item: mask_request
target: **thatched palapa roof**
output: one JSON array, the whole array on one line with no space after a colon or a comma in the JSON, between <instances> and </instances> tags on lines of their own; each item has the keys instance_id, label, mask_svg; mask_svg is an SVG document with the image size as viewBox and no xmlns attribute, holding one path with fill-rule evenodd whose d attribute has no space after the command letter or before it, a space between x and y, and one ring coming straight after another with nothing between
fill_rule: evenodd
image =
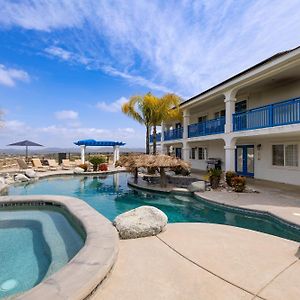
<instances>
[{"instance_id":1,"label":"thatched palapa roof","mask_svg":"<svg viewBox=\"0 0 300 300\"><path fill-rule=\"evenodd\" d=\"M169 168L180 167L187 170L190 168L190 164L178 158L166 155L132 155L128 156L124 156L120 158L120 164L128 169L140 168L144 167L145 168Z\"/></svg>"}]
</instances>

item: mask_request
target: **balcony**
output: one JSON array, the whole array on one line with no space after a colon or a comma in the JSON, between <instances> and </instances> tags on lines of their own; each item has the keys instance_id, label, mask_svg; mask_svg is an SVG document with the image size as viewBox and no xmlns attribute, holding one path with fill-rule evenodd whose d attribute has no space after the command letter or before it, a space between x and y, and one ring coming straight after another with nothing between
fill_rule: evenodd
<instances>
[{"instance_id":1,"label":"balcony","mask_svg":"<svg viewBox=\"0 0 300 300\"><path fill-rule=\"evenodd\" d=\"M216 119L206 121L199 123L193 124L188 126L188 136L189 138L201 136L224 133L225 119L225 117L221 117Z\"/></svg>"},{"instance_id":2,"label":"balcony","mask_svg":"<svg viewBox=\"0 0 300 300\"><path fill-rule=\"evenodd\" d=\"M164 139L165 141L172 140L182 139L183 135L183 127L179 127L181 128L177 128L170 130L164 132Z\"/></svg>"},{"instance_id":3,"label":"balcony","mask_svg":"<svg viewBox=\"0 0 300 300\"><path fill-rule=\"evenodd\" d=\"M161 133L157 133L156 136L156 142L161 142ZM153 143L153 135L150 135L150 143Z\"/></svg>"},{"instance_id":4,"label":"balcony","mask_svg":"<svg viewBox=\"0 0 300 300\"><path fill-rule=\"evenodd\" d=\"M295 98L281 102L280 102L265 106L252 109L244 112L238 113L233 114L233 130L236 131L256 129L286 125L300 123L300 98Z\"/></svg>"}]
</instances>

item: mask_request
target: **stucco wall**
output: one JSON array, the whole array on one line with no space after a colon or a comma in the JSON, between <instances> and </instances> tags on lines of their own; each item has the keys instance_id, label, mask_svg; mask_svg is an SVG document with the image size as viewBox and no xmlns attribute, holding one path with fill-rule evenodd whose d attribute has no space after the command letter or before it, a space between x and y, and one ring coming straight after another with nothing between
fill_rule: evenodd
<instances>
[{"instance_id":1,"label":"stucco wall","mask_svg":"<svg viewBox=\"0 0 300 300\"><path fill-rule=\"evenodd\" d=\"M255 155L254 170L255 178L269 180L273 181L286 183L300 185L300 167L281 167L272 165L272 144L280 143L281 142L282 141L279 139L258 143L261 144L260 157L260 161L258 158L258 151L256 146L255 149ZM284 143L298 144L298 162L300 165L300 140L290 139L292 140L285 140Z\"/></svg>"},{"instance_id":2,"label":"stucco wall","mask_svg":"<svg viewBox=\"0 0 300 300\"><path fill-rule=\"evenodd\" d=\"M247 108L249 109L258 107L277 102L283 101L291 98L300 97L300 81L294 81L286 84L276 85L272 87L264 88L263 90L250 92L249 94L242 95L237 97L237 101L239 101L247 99Z\"/></svg>"},{"instance_id":3,"label":"stucco wall","mask_svg":"<svg viewBox=\"0 0 300 300\"><path fill-rule=\"evenodd\" d=\"M206 147L207 149L208 158L218 158L222 160L222 170L224 167L225 156L224 147L224 142L220 140L216 140L218 141L213 141L199 142L191 143L189 144L191 148L194 147ZM190 159L189 162L191 163L192 169L205 170L206 170L207 165L206 160L199 160L198 157L198 153L196 150L196 159Z\"/></svg>"}]
</instances>

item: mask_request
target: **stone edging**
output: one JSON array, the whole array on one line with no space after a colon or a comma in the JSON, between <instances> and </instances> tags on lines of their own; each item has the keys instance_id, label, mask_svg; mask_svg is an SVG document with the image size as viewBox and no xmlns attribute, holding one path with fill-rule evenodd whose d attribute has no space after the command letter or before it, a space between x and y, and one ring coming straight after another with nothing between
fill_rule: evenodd
<instances>
[{"instance_id":1,"label":"stone edging","mask_svg":"<svg viewBox=\"0 0 300 300\"><path fill-rule=\"evenodd\" d=\"M218 202L204 196L202 192L201 196L194 192L191 192L190 195L196 198L200 198L201 200L213 205L226 207L232 209L236 211L240 211L244 212L253 213L259 215L263 215L268 216L272 218L274 218L285 225L291 227L295 229L300 230L300 225L293 222L289 220L283 218L269 211L256 209L240 207L241 206L236 206L225 203ZM141 186L137 184L133 183L130 179L128 181L128 185L133 187L139 189L152 192L156 192L168 194L173 193L171 190L169 191L164 190L154 187Z\"/></svg>"},{"instance_id":2,"label":"stone edging","mask_svg":"<svg viewBox=\"0 0 300 300\"><path fill-rule=\"evenodd\" d=\"M32 300L35 299L51 300L55 299L60 300L65 299L80 300L84 299L92 293L95 288L105 279L116 261L118 252L118 244L119 240L117 232L110 221L93 209L83 201L76 198L63 196L43 195L30 195L26 196L0 196L0 204L23 204L38 203L42 205L58 205L63 207L74 218L81 224L86 234L86 239L83 248L73 257L69 263L33 288L16 297L16 299Z\"/></svg>"}]
</instances>

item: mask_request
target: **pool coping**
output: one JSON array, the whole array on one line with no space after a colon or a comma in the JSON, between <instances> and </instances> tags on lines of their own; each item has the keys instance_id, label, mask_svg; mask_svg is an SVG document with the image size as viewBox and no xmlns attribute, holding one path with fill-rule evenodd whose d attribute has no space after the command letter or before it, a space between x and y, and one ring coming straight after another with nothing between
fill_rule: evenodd
<instances>
[{"instance_id":1,"label":"pool coping","mask_svg":"<svg viewBox=\"0 0 300 300\"><path fill-rule=\"evenodd\" d=\"M118 234L112 223L82 200L73 197L53 195L27 195L25 196L0 196L0 204L7 204L8 206L23 205L58 205L63 207L82 226L86 234L85 244L75 256L62 268L31 289L21 294L15 295L15 299L22 299L26 300L39 299L50 300L55 299L60 300L64 299L81 300L87 298L102 282L106 278L117 260L119 239Z\"/></svg>"},{"instance_id":2,"label":"pool coping","mask_svg":"<svg viewBox=\"0 0 300 300\"><path fill-rule=\"evenodd\" d=\"M221 207L226 207L236 211L255 214L268 216L287 226L291 227L295 229L300 230L300 223L298 224L271 211L262 209L252 208L247 208L222 202L216 201L211 198L205 196L204 193L206 192L187 192L185 193L181 193L182 195L191 196L199 199L213 205ZM175 191L160 189L162 188L152 187L142 186L133 182L133 181L130 177L128 180L128 185L134 188L139 189L146 191L153 192L168 194L180 194Z\"/></svg>"}]
</instances>

